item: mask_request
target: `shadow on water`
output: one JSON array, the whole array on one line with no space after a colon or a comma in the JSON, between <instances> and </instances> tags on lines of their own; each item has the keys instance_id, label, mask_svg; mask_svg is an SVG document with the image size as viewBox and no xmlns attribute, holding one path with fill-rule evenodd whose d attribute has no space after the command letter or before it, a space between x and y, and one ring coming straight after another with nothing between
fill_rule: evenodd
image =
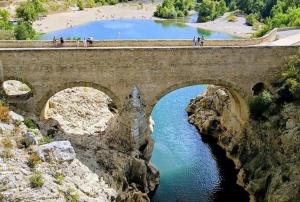
<instances>
[{"instance_id":1,"label":"shadow on water","mask_svg":"<svg viewBox=\"0 0 300 202\"><path fill-rule=\"evenodd\" d=\"M238 170L235 169L235 166L232 160L231 160L226 157L226 153L218 144L217 146L217 142L213 137L201 135L202 140L205 144L209 145L210 150L215 158L215 161L216 159L220 174L223 177L220 184L220 189L216 190L211 199L212 199L213 202L228 202L226 201L235 202L249 202L249 194L240 186L236 184L237 178Z\"/></svg>"}]
</instances>

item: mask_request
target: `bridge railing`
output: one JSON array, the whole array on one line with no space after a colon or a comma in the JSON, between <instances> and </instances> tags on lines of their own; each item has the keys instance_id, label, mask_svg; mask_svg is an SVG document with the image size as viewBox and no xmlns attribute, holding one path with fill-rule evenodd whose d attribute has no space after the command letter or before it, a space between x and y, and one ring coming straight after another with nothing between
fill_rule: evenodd
<instances>
[{"instance_id":1,"label":"bridge railing","mask_svg":"<svg viewBox=\"0 0 300 202\"><path fill-rule=\"evenodd\" d=\"M160 47L167 46L192 46L192 40L100 40L94 40L92 46L95 47L143 47L162 46ZM275 40L279 29L275 28L262 37L258 38L243 39L221 40L205 40L204 43L205 46L245 46L258 45L258 44L271 42ZM56 48L51 40L0 40L0 48ZM74 40L65 40L63 47L76 47L78 46L78 42ZM83 48L83 43L84 42L80 41L79 46Z\"/></svg>"}]
</instances>

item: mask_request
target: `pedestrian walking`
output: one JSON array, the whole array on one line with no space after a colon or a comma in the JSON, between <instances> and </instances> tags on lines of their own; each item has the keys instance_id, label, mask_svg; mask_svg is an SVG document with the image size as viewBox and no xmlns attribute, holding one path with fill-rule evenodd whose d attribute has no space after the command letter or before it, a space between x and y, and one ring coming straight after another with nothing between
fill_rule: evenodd
<instances>
[{"instance_id":1,"label":"pedestrian walking","mask_svg":"<svg viewBox=\"0 0 300 202\"><path fill-rule=\"evenodd\" d=\"M200 45L200 40L201 40L199 35L197 38L197 45Z\"/></svg>"}]
</instances>

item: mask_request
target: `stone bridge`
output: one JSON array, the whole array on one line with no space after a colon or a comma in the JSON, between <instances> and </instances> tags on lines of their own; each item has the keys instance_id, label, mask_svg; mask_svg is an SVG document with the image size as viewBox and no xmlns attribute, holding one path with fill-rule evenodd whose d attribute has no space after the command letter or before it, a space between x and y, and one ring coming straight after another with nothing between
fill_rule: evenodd
<instances>
[{"instance_id":1,"label":"stone bridge","mask_svg":"<svg viewBox=\"0 0 300 202\"><path fill-rule=\"evenodd\" d=\"M253 94L252 89L255 84L262 82L268 87L274 79L278 76L282 66L288 57L298 52L298 46L256 46L240 47L236 46L228 47L201 47L175 46L163 47L157 46L155 47L110 47L76 48L69 47L61 48L0 48L0 54L1 80L15 79L25 82L32 90L32 96L27 99L13 99L9 101L19 108L33 114L40 115L48 99L56 93L66 88L78 86L88 86L101 90L111 97L118 108L120 109L135 85L139 88L146 107L147 116L151 113L153 107L162 96L178 88L198 84L214 84L226 87L231 93L239 108L242 115L242 119L246 120L248 116L246 102Z\"/></svg>"}]
</instances>

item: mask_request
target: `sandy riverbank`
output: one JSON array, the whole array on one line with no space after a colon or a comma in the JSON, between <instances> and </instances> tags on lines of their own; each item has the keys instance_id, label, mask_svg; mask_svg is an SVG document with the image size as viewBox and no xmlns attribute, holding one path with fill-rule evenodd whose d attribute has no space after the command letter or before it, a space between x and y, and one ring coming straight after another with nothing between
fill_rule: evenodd
<instances>
[{"instance_id":1,"label":"sandy riverbank","mask_svg":"<svg viewBox=\"0 0 300 202\"><path fill-rule=\"evenodd\" d=\"M104 6L93 8L86 9L82 11L70 11L61 13L49 14L44 18L40 20L34 22L34 27L37 31L41 32L46 33L63 29L69 28L73 26L79 25L98 20L119 19L158 19L152 16L158 4L157 2L153 3L137 2L120 3L120 4ZM226 13L225 15L213 21L202 23L186 23L190 26L204 29L213 31L222 32L241 37L249 37L253 32L252 27L245 24L245 17L237 17L237 20L234 22L228 22L226 18L230 13Z\"/></svg>"},{"instance_id":2,"label":"sandy riverbank","mask_svg":"<svg viewBox=\"0 0 300 202\"><path fill-rule=\"evenodd\" d=\"M202 23L188 23L190 26L218 32L223 32L236 36L246 38L251 36L255 31L251 26L246 25L246 20L244 16L237 16L235 22L228 22L227 18L230 13L226 13L221 17L217 18L216 20Z\"/></svg>"},{"instance_id":3,"label":"sandy riverbank","mask_svg":"<svg viewBox=\"0 0 300 202\"><path fill-rule=\"evenodd\" d=\"M88 8L81 11L72 11L60 13L50 14L44 18L40 20L34 22L34 27L37 31L46 33L59 30L68 28L74 26L98 20L119 19L154 19L153 14L156 9L157 3L147 3L131 2L126 3L122 3L114 5L110 5L93 8Z\"/></svg>"}]
</instances>

